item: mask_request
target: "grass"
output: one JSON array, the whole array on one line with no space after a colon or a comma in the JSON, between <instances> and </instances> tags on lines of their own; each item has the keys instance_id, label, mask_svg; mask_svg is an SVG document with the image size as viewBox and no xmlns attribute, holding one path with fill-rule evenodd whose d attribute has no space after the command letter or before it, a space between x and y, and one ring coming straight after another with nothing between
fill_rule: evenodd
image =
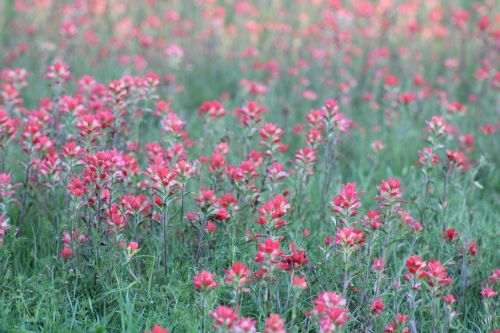
<instances>
[{"instance_id":1,"label":"grass","mask_svg":"<svg viewBox=\"0 0 500 333\"><path fill-rule=\"evenodd\" d=\"M398 313L412 313L406 294L411 291L404 279L406 258L413 255L445 264L454 282L443 290L456 296L455 316L448 325L448 307L439 299L437 314L431 308L434 299L425 287L417 293L421 303L415 310L418 332L487 332L499 327L497 296L487 303L480 293L500 261L498 250L500 185L498 125L498 83L492 78L497 72L491 68L488 80L477 79L476 71L484 66L482 59L495 63L495 40L479 33L475 25L482 13L466 1L461 4L472 16L461 30L447 16L460 5L438 2L446 17L439 22L448 29L448 38L438 37L428 16L430 5L418 2L417 15L399 14L399 0L382 16L378 11L363 19L351 3L344 6L353 18L343 23L352 41L339 48L338 33L325 22L326 4L251 1L258 10L254 19L233 12L232 1L216 1L227 10L221 23L213 18L214 6L188 1L142 5L125 1L124 13L117 9L104 15L84 14L88 21L79 24L77 17L62 12L63 4L76 11L73 0L54 3L51 8L33 7L24 12L15 9L13 1L5 1L1 27L3 68L26 68L29 86L22 91L23 107L8 108L1 98L0 107L21 124L15 140L9 143L4 172L10 173L14 184L25 180L27 157L18 144L28 117L43 109L43 98L58 100L44 76L47 66L60 56L71 68L72 81L64 85L64 95L77 94L76 80L87 74L105 86L127 75L139 77L151 70L162 77L157 93L186 124L184 128L196 145L190 148L183 139L188 161L196 161L199 172L188 181L183 205L178 194L169 206L167 275L164 271L162 227L144 214L144 224L134 231L132 216L120 239L139 242L140 250L128 259L110 235L103 232L108 227L98 208L88 205L69 208L68 182L65 177L52 178L40 172L37 162L29 182L17 188L13 198L26 203L0 207L10 220L0 252L0 332L143 332L158 323L174 332L199 332L203 311L209 332L212 321L207 314L221 304L234 306L232 289L223 283L205 296L193 287L193 277L203 269L216 273L219 282L233 262L243 262L254 272L261 266L254 262L257 241L248 240L247 230L266 233L256 222L259 205L285 190L292 208L285 216L288 226L271 232L283 237L282 250L290 241L305 249L310 263L301 270L309 286L292 306L286 299L290 278L289 273L277 270L275 279L254 281L239 305L239 314L255 319L261 332L270 313L279 313L289 332L314 332L317 328L304 312L311 311L318 291L343 292L343 261L338 248L326 250L325 237L333 237L341 224L329 208L321 208L322 201L330 201L346 183L356 183L361 193L360 217L380 203L375 199L381 179L401 178L406 210L424 226L418 234L395 222L375 239L365 230L374 247L369 255L368 244L352 255L349 270L351 287L345 294L351 317L339 331L350 332L367 331L371 318L373 332L381 332ZM226 176L218 180L199 159L211 155L217 143L226 142L231 146L226 163L239 166L249 152L241 123L230 113L254 98L267 107L262 124L272 121L285 131L281 140L289 146L287 152L272 154L290 175L280 183L264 179L260 198L248 201ZM325 146L319 144L314 173L304 187L292 173L295 151L304 147L308 111L320 108L328 97L339 101L340 112L355 123L347 135L340 135L334 158L323 161ZM120 150L138 158L140 174L126 176L126 183L114 182L112 189L113 202L120 206L120 195L142 193L154 202L153 190L141 185L146 178L147 158L125 147L126 141L159 142L165 150L171 146L157 116L145 115L141 135L135 110L154 109L154 103L142 101L127 108L124 128L119 130ZM458 130L444 141L446 149L463 150L472 162L469 170L451 172L445 186L446 153L442 149L440 162L430 172L429 192L416 153L427 145L426 120L440 114ZM202 232L203 252L199 264L195 258L201 226L183 217L183 213L208 214L194 201L202 188L216 187L216 195L234 192L240 209L231 209L229 221L218 224L215 233ZM362 293L371 293L376 280L369 259L384 254L387 264L381 293L386 309L375 317ZM184 55L179 60L165 57L165 46L142 47L140 37L119 35L118 22L125 18L145 36L182 47ZM62 231L74 231L78 225L89 239L69 261L61 258ZM73 136L78 143L84 142L74 127L63 128L63 140L49 125L54 109L48 108L49 119L44 122L42 132L54 139L57 151ZM200 104L216 99L222 101L228 116L214 120L198 113ZM157 29L146 24L148 15L177 11L181 20L175 23L163 21ZM240 84L243 79L264 83L268 93L254 97ZM59 35L60 24L65 21L76 22L78 34L69 40ZM410 37L404 26L414 18L430 29L429 35L422 29ZM459 242L451 244L443 239L443 225L459 230ZM465 115L446 111L447 102L461 101L468 109ZM105 129L97 150L111 149L112 133ZM474 134L474 148L470 152L459 143L463 134ZM463 256L460 252L470 242L477 241L477 256ZM419 96L407 106L396 97L406 91ZM489 30L498 29L493 16L498 6L483 4L493 23ZM329 169L333 180L325 200L321 193ZM383 84L385 75L393 74L400 80L394 88ZM24 42L30 49L9 60L7 56ZM98 44L89 48L83 32L93 32ZM486 136L479 128L490 122L497 131ZM135 68L133 58L143 56L148 68ZM450 57L459 59L459 68L447 68L444 64ZM240 55L251 46L260 52L255 58ZM288 29L273 32L268 23L288 24ZM257 133L249 147L263 152ZM427 83L423 86L414 85L414 77L421 74ZM316 92L315 101L302 96L304 89ZM371 143L381 139L385 148L376 152ZM248 32L249 21L255 21L260 33ZM296 135L292 128L299 123L305 126L304 132ZM392 23L387 31L380 28L385 16ZM71 172L71 177L82 177L82 165ZM373 55L385 46L389 57ZM131 63L119 63L122 55L130 56ZM261 165L257 185L267 171ZM399 280L403 287L395 291L391 284ZM47 158L47 151L39 151L36 158ZM36 28L33 33L26 32L30 22ZM175 83L164 78L165 74L175 77ZM71 113L70 124L79 117ZM103 203L106 213L112 205ZM405 46L409 54L400 54ZM272 67L280 67L273 76ZM287 74L298 69L299 75Z\"/></svg>"}]
</instances>

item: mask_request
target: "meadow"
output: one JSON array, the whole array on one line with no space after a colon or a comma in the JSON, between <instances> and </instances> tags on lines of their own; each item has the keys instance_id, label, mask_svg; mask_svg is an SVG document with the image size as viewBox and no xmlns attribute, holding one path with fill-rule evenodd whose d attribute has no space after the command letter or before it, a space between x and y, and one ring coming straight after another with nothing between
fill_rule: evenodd
<instances>
[{"instance_id":1,"label":"meadow","mask_svg":"<svg viewBox=\"0 0 500 333\"><path fill-rule=\"evenodd\" d=\"M208 332L231 333L362 332L407 333L428 332L500 332L499 302L500 280L500 71L500 6L497 1L393 0L2 0L0 8L0 332Z\"/></svg>"}]
</instances>

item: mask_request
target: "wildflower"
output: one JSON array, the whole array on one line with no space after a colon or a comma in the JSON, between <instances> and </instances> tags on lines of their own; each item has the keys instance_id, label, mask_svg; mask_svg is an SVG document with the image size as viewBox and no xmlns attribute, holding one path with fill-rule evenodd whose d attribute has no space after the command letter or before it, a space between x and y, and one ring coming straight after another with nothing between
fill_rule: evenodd
<instances>
[{"instance_id":1,"label":"wildflower","mask_svg":"<svg viewBox=\"0 0 500 333\"><path fill-rule=\"evenodd\" d=\"M376 140L371 143L371 147L375 152L379 152L383 150L385 148L384 143L380 140Z\"/></svg>"},{"instance_id":2,"label":"wildflower","mask_svg":"<svg viewBox=\"0 0 500 333\"><path fill-rule=\"evenodd\" d=\"M18 127L18 121L9 117L9 116L0 106L0 149L4 149L11 140L15 137Z\"/></svg>"},{"instance_id":3,"label":"wildflower","mask_svg":"<svg viewBox=\"0 0 500 333\"><path fill-rule=\"evenodd\" d=\"M376 315L380 314L383 310L384 309L384 305L382 300L383 299L379 297L371 302L371 313L375 315Z\"/></svg>"},{"instance_id":4,"label":"wildflower","mask_svg":"<svg viewBox=\"0 0 500 333\"><path fill-rule=\"evenodd\" d=\"M274 241L268 238L264 240L264 242L257 244L258 251L255 257L255 263L278 264L284 252L280 248L280 241Z\"/></svg>"},{"instance_id":5,"label":"wildflower","mask_svg":"<svg viewBox=\"0 0 500 333\"><path fill-rule=\"evenodd\" d=\"M127 247L127 258L130 260L135 253L139 250L139 246L137 242L130 241Z\"/></svg>"},{"instance_id":6,"label":"wildflower","mask_svg":"<svg viewBox=\"0 0 500 333\"><path fill-rule=\"evenodd\" d=\"M286 270L296 270L303 266L307 264L309 260L306 257L304 249L296 250L296 243L289 244L290 254L288 255L283 255L280 265L280 268Z\"/></svg>"},{"instance_id":7,"label":"wildflower","mask_svg":"<svg viewBox=\"0 0 500 333\"><path fill-rule=\"evenodd\" d=\"M441 285L443 286L451 284L452 279L448 277L447 271L447 267L443 265L438 261L429 260L427 263L427 269L425 272L425 276L428 280L428 284L432 287Z\"/></svg>"},{"instance_id":8,"label":"wildflower","mask_svg":"<svg viewBox=\"0 0 500 333\"><path fill-rule=\"evenodd\" d=\"M389 203L394 202L394 198L395 199L401 198L403 194L401 189L400 179L395 179L389 178L386 180L382 180L382 184L377 188L379 192L379 196L374 199L378 200L385 201Z\"/></svg>"},{"instance_id":9,"label":"wildflower","mask_svg":"<svg viewBox=\"0 0 500 333\"><path fill-rule=\"evenodd\" d=\"M467 156L461 152L453 150L449 150L445 153L448 159L452 164L457 166L465 170L469 169L470 167L469 161Z\"/></svg>"},{"instance_id":10,"label":"wildflower","mask_svg":"<svg viewBox=\"0 0 500 333\"><path fill-rule=\"evenodd\" d=\"M374 262L372 266L372 270L381 272L384 270L386 263L385 259L381 258L383 259L378 258L374 258Z\"/></svg>"},{"instance_id":11,"label":"wildflower","mask_svg":"<svg viewBox=\"0 0 500 333\"><path fill-rule=\"evenodd\" d=\"M141 194L140 194L136 196L130 195L123 195L121 198L121 205L126 208L126 213L130 215L131 214L135 214L144 212L144 211L150 207L150 203L149 202L145 196Z\"/></svg>"},{"instance_id":12,"label":"wildflower","mask_svg":"<svg viewBox=\"0 0 500 333\"><path fill-rule=\"evenodd\" d=\"M284 322L278 314L270 314L270 315L266 320L266 325L264 331L264 333L286 333L285 327L285 323Z\"/></svg>"},{"instance_id":13,"label":"wildflower","mask_svg":"<svg viewBox=\"0 0 500 333\"><path fill-rule=\"evenodd\" d=\"M439 156L435 154L432 148L428 147L424 147L422 150L417 153L419 157L417 164L424 165L428 167L439 163Z\"/></svg>"},{"instance_id":14,"label":"wildflower","mask_svg":"<svg viewBox=\"0 0 500 333\"><path fill-rule=\"evenodd\" d=\"M193 284L195 288L200 290L203 291L207 291L211 290L219 285L220 282L215 281L215 274L213 274L205 270L194 276Z\"/></svg>"},{"instance_id":15,"label":"wildflower","mask_svg":"<svg viewBox=\"0 0 500 333\"><path fill-rule=\"evenodd\" d=\"M406 105L411 103L415 101L417 97L414 93L408 92L407 93L403 93L399 95L399 100L401 103Z\"/></svg>"},{"instance_id":16,"label":"wildflower","mask_svg":"<svg viewBox=\"0 0 500 333\"><path fill-rule=\"evenodd\" d=\"M212 119L224 117L226 113L223 106L219 101L215 100L212 100L214 101L206 101L201 104L199 108L199 113L202 114L208 114Z\"/></svg>"},{"instance_id":17,"label":"wildflower","mask_svg":"<svg viewBox=\"0 0 500 333\"><path fill-rule=\"evenodd\" d=\"M169 333L169 330L167 328L163 328L159 325L154 325L149 332L147 329L144 333Z\"/></svg>"},{"instance_id":18,"label":"wildflower","mask_svg":"<svg viewBox=\"0 0 500 333\"><path fill-rule=\"evenodd\" d=\"M3 202L4 204L9 203L10 197L17 192L14 189L22 185L19 183L15 184L11 184L11 175L7 173L0 173L0 196L3 198L0 198L0 202Z\"/></svg>"},{"instance_id":19,"label":"wildflower","mask_svg":"<svg viewBox=\"0 0 500 333\"><path fill-rule=\"evenodd\" d=\"M443 234L443 238L450 242L458 237L459 233L454 229L452 228L448 228L450 229L446 229Z\"/></svg>"},{"instance_id":20,"label":"wildflower","mask_svg":"<svg viewBox=\"0 0 500 333\"><path fill-rule=\"evenodd\" d=\"M8 218L5 218L5 214L1 214L0 217L0 247L2 246L4 242L5 233L8 229L9 230Z\"/></svg>"},{"instance_id":21,"label":"wildflower","mask_svg":"<svg viewBox=\"0 0 500 333\"><path fill-rule=\"evenodd\" d=\"M491 284L493 284L500 283L500 269L496 269L489 277L489 280Z\"/></svg>"},{"instance_id":22,"label":"wildflower","mask_svg":"<svg viewBox=\"0 0 500 333\"><path fill-rule=\"evenodd\" d=\"M313 172L313 167L317 160L316 155L316 150L309 148L311 147L305 147L307 148L298 149L295 155L295 161L298 167L305 170L308 174L312 174Z\"/></svg>"},{"instance_id":23,"label":"wildflower","mask_svg":"<svg viewBox=\"0 0 500 333\"><path fill-rule=\"evenodd\" d=\"M226 274L225 283L228 284L234 284L241 289L243 285L250 283L252 281L250 277L251 272L242 262L236 262L231 265L231 269L225 270L225 276Z\"/></svg>"},{"instance_id":24,"label":"wildflower","mask_svg":"<svg viewBox=\"0 0 500 333\"><path fill-rule=\"evenodd\" d=\"M317 299L313 300L314 308L309 314L315 318L319 324L321 332L332 332L337 331L337 329L345 324L348 318L348 309L345 308L346 302L342 296L334 292L326 291L322 293L318 293Z\"/></svg>"},{"instance_id":25,"label":"wildflower","mask_svg":"<svg viewBox=\"0 0 500 333\"><path fill-rule=\"evenodd\" d=\"M335 241L338 246L340 246L352 248L356 248L363 244L365 240L365 234L361 230L357 230L349 227L339 228L335 236Z\"/></svg>"},{"instance_id":26,"label":"wildflower","mask_svg":"<svg viewBox=\"0 0 500 333\"><path fill-rule=\"evenodd\" d=\"M280 218L286 214L290 207L286 198L281 194L279 194L274 197L271 197L268 202L263 203L262 207L257 209L260 216L257 220L256 223L263 225L269 225L269 228L274 228L278 229L282 227L286 224L286 221Z\"/></svg>"},{"instance_id":27,"label":"wildflower","mask_svg":"<svg viewBox=\"0 0 500 333\"><path fill-rule=\"evenodd\" d=\"M352 217L357 215L359 207L361 206L361 202L358 198L362 192L356 192L356 183L348 183L343 185L341 190L339 194L333 198L330 206L334 212L341 215L344 222L347 222L347 217Z\"/></svg>"},{"instance_id":28,"label":"wildflower","mask_svg":"<svg viewBox=\"0 0 500 333\"><path fill-rule=\"evenodd\" d=\"M61 251L61 256L66 260L68 260L71 256L72 258L73 252L70 247L63 247Z\"/></svg>"},{"instance_id":29,"label":"wildflower","mask_svg":"<svg viewBox=\"0 0 500 333\"><path fill-rule=\"evenodd\" d=\"M424 230L423 229L423 227L420 222L419 222L413 218L410 214L410 212L402 209L401 209L397 212L399 216L399 219L412 229L412 230L416 232Z\"/></svg>"},{"instance_id":30,"label":"wildflower","mask_svg":"<svg viewBox=\"0 0 500 333\"><path fill-rule=\"evenodd\" d=\"M411 331L405 326L406 320L407 322L408 315L404 315L398 313L396 317L396 323L395 321L391 320L389 325L385 327L383 332L386 333L395 333L397 332L408 333Z\"/></svg>"},{"instance_id":31,"label":"wildflower","mask_svg":"<svg viewBox=\"0 0 500 333\"><path fill-rule=\"evenodd\" d=\"M70 67L65 64L61 60L57 59L51 65L47 66L47 72L45 76L45 78L51 81L54 85L58 85L63 83L71 79L70 71Z\"/></svg>"},{"instance_id":32,"label":"wildflower","mask_svg":"<svg viewBox=\"0 0 500 333\"><path fill-rule=\"evenodd\" d=\"M245 318L240 318L234 326L232 330L234 330L231 332L238 333L257 333L256 326L256 321L250 318L247 318L243 317Z\"/></svg>"},{"instance_id":33,"label":"wildflower","mask_svg":"<svg viewBox=\"0 0 500 333\"><path fill-rule=\"evenodd\" d=\"M221 305L219 305L215 310L210 313L210 316L213 320L213 328L218 332L228 332L235 324L238 319L238 315L232 308Z\"/></svg>"},{"instance_id":34,"label":"wildflower","mask_svg":"<svg viewBox=\"0 0 500 333\"><path fill-rule=\"evenodd\" d=\"M369 210L365 215L361 220L361 221L365 226L369 227L373 230L377 230L378 229L382 226L382 222L380 212L377 210Z\"/></svg>"},{"instance_id":35,"label":"wildflower","mask_svg":"<svg viewBox=\"0 0 500 333\"><path fill-rule=\"evenodd\" d=\"M427 126L425 129L425 131L437 136L438 137L444 136L450 130L450 126L442 117L438 116L433 116L430 121L426 121Z\"/></svg>"},{"instance_id":36,"label":"wildflower","mask_svg":"<svg viewBox=\"0 0 500 333\"><path fill-rule=\"evenodd\" d=\"M259 145L268 145L272 147L273 146L281 141L281 137L283 134L283 130L279 128L276 124L270 123L265 123L259 132L259 134L262 140Z\"/></svg>"},{"instance_id":37,"label":"wildflower","mask_svg":"<svg viewBox=\"0 0 500 333\"><path fill-rule=\"evenodd\" d=\"M483 31L487 29L490 25L490 20L488 16L481 16L477 22L477 26L479 30Z\"/></svg>"},{"instance_id":38,"label":"wildflower","mask_svg":"<svg viewBox=\"0 0 500 333\"><path fill-rule=\"evenodd\" d=\"M465 245L466 250L467 248L467 255L476 256L477 252L477 243L475 242L467 242Z\"/></svg>"},{"instance_id":39,"label":"wildflower","mask_svg":"<svg viewBox=\"0 0 500 333\"><path fill-rule=\"evenodd\" d=\"M411 274L417 274L422 273L427 264L420 257L416 256L410 256L406 261L406 266L408 270Z\"/></svg>"},{"instance_id":40,"label":"wildflower","mask_svg":"<svg viewBox=\"0 0 500 333\"><path fill-rule=\"evenodd\" d=\"M456 301L456 299L453 294L449 294L447 295L443 295L442 298L448 305L451 305L455 303Z\"/></svg>"},{"instance_id":41,"label":"wildflower","mask_svg":"<svg viewBox=\"0 0 500 333\"><path fill-rule=\"evenodd\" d=\"M486 135L490 135L495 133L496 132L496 128L494 124L488 123L489 124L482 125L480 128L481 132Z\"/></svg>"},{"instance_id":42,"label":"wildflower","mask_svg":"<svg viewBox=\"0 0 500 333\"><path fill-rule=\"evenodd\" d=\"M498 295L498 293L497 292L492 289L494 288L489 287L488 288L484 288L481 290L481 294L485 299L492 298Z\"/></svg>"},{"instance_id":43,"label":"wildflower","mask_svg":"<svg viewBox=\"0 0 500 333\"><path fill-rule=\"evenodd\" d=\"M292 286L298 289L306 289L308 288L308 284L306 278L304 277L294 275L292 279Z\"/></svg>"},{"instance_id":44,"label":"wildflower","mask_svg":"<svg viewBox=\"0 0 500 333\"><path fill-rule=\"evenodd\" d=\"M262 121L262 117L260 116L263 112L267 110L267 107L258 105L258 101L249 101L245 106L241 108L236 110L235 113L239 118L240 122L246 127L252 127L256 125Z\"/></svg>"}]
</instances>

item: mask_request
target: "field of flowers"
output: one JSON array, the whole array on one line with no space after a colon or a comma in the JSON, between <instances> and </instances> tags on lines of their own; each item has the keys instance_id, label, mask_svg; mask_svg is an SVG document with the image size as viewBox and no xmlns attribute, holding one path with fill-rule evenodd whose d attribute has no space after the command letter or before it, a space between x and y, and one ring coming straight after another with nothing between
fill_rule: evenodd
<instances>
[{"instance_id":1,"label":"field of flowers","mask_svg":"<svg viewBox=\"0 0 500 333\"><path fill-rule=\"evenodd\" d=\"M499 332L500 258L500 5L497 1L393 0L1 0L0 15L0 332L222 332L226 333L367 332Z\"/></svg>"}]
</instances>

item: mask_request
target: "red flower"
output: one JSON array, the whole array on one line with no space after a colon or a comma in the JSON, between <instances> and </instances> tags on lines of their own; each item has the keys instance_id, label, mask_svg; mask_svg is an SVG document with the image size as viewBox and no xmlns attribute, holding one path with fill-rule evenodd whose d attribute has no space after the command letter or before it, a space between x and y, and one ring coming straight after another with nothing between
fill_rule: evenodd
<instances>
[{"instance_id":1,"label":"red flower","mask_svg":"<svg viewBox=\"0 0 500 333\"><path fill-rule=\"evenodd\" d=\"M250 126L252 127L261 122L263 117L259 117L261 113L267 110L267 107L258 105L258 101L251 101L247 102L246 106L239 109L235 110L235 114L239 117L241 123L246 127Z\"/></svg>"},{"instance_id":2,"label":"red flower","mask_svg":"<svg viewBox=\"0 0 500 333\"><path fill-rule=\"evenodd\" d=\"M498 295L498 293L494 291L494 289L490 287L489 288L485 288L481 290L481 294L485 299L490 298L492 298Z\"/></svg>"},{"instance_id":3,"label":"red flower","mask_svg":"<svg viewBox=\"0 0 500 333\"><path fill-rule=\"evenodd\" d=\"M380 212L377 210L369 210L361 220L361 222L363 222L365 226L369 227L374 230L378 229L381 227L382 223Z\"/></svg>"},{"instance_id":4,"label":"red flower","mask_svg":"<svg viewBox=\"0 0 500 333\"><path fill-rule=\"evenodd\" d=\"M399 99L401 103L405 104L409 104L416 100L416 98L417 98L415 94L410 92L406 92L408 93L404 93L400 94Z\"/></svg>"},{"instance_id":5,"label":"red flower","mask_svg":"<svg viewBox=\"0 0 500 333\"><path fill-rule=\"evenodd\" d=\"M299 289L307 289L308 287L307 281L305 277L301 277L294 275L292 279L292 286L293 286Z\"/></svg>"},{"instance_id":6,"label":"red flower","mask_svg":"<svg viewBox=\"0 0 500 333\"><path fill-rule=\"evenodd\" d=\"M239 319L235 326L234 325L233 332L236 333L255 333L257 332L256 327L256 321L250 318L244 318L246 317Z\"/></svg>"},{"instance_id":7,"label":"red flower","mask_svg":"<svg viewBox=\"0 0 500 333\"><path fill-rule=\"evenodd\" d=\"M280 241L274 241L268 238L264 240L264 242L257 244L258 252L255 257L255 263L261 263L278 264L283 253L280 249Z\"/></svg>"},{"instance_id":8,"label":"red flower","mask_svg":"<svg viewBox=\"0 0 500 333\"><path fill-rule=\"evenodd\" d=\"M447 271L447 267L443 265L438 261L429 260L427 264L427 269L424 275L428 278L428 282L430 286L443 285L448 285L452 283L452 279L448 277Z\"/></svg>"},{"instance_id":9,"label":"red flower","mask_svg":"<svg viewBox=\"0 0 500 333\"><path fill-rule=\"evenodd\" d=\"M72 196L79 197L83 196L87 191L87 188L84 183L80 178L72 178L68 186L68 190Z\"/></svg>"},{"instance_id":10,"label":"red flower","mask_svg":"<svg viewBox=\"0 0 500 333\"><path fill-rule=\"evenodd\" d=\"M363 244L365 240L365 234L360 230L356 230L352 228L339 228L335 236L335 241L338 246L346 246L351 248L355 248Z\"/></svg>"},{"instance_id":11,"label":"red flower","mask_svg":"<svg viewBox=\"0 0 500 333\"><path fill-rule=\"evenodd\" d=\"M212 190L208 190L204 188L203 187L200 191L199 196L194 198L196 200L201 207L208 207L214 204L214 203L216 199L215 192Z\"/></svg>"},{"instance_id":12,"label":"red flower","mask_svg":"<svg viewBox=\"0 0 500 333\"><path fill-rule=\"evenodd\" d=\"M395 179L389 178L386 180L382 180L382 184L378 187L379 195L376 199L377 200L385 200L392 201L393 198L401 198L403 194L401 188L400 189L401 184L399 179Z\"/></svg>"},{"instance_id":13,"label":"red flower","mask_svg":"<svg viewBox=\"0 0 500 333\"><path fill-rule=\"evenodd\" d=\"M162 327L158 325L154 325L150 331L144 331L144 333L169 333L169 330L166 328L162 328Z\"/></svg>"},{"instance_id":14,"label":"red flower","mask_svg":"<svg viewBox=\"0 0 500 333\"><path fill-rule=\"evenodd\" d=\"M265 325L264 333L286 333L285 327L285 323L284 322L278 314L271 314L266 320L266 327Z\"/></svg>"},{"instance_id":15,"label":"red flower","mask_svg":"<svg viewBox=\"0 0 500 333\"><path fill-rule=\"evenodd\" d=\"M496 269L489 277L489 282L493 284L500 283L500 269Z\"/></svg>"},{"instance_id":16,"label":"red flower","mask_svg":"<svg viewBox=\"0 0 500 333\"><path fill-rule=\"evenodd\" d=\"M466 157L464 153L457 151L453 150L449 150L445 153L448 159L452 164L457 166L465 170L469 169L470 167L469 160L467 156Z\"/></svg>"},{"instance_id":17,"label":"red flower","mask_svg":"<svg viewBox=\"0 0 500 333\"><path fill-rule=\"evenodd\" d=\"M217 332L226 332L230 330L235 324L238 319L238 314L231 308L223 305L219 305L215 310L210 313L210 317L214 320L213 327Z\"/></svg>"},{"instance_id":18,"label":"red flower","mask_svg":"<svg viewBox=\"0 0 500 333\"><path fill-rule=\"evenodd\" d=\"M447 295L443 295L442 298L447 304L451 305L455 303L456 301L456 300L453 294L449 294Z\"/></svg>"},{"instance_id":19,"label":"red flower","mask_svg":"<svg viewBox=\"0 0 500 333\"><path fill-rule=\"evenodd\" d=\"M384 270L386 263L385 259L374 258L374 262L372 266L372 270L381 272Z\"/></svg>"},{"instance_id":20,"label":"red flower","mask_svg":"<svg viewBox=\"0 0 500 333\"><path fill-rule=\"evenodd\" d=\"M208 291L218 286L219 284L220 283L215 281L215 274L213 274L205 270L194 276L193 283L194 287L203 291Z\"/></svg>"},{"instance_id":21,"label":"red flower","mask_svg":"<svg viewBox=\"0 0 500 333\"><path fill-rule=\"evenodd\" d=\"M140 194L136 196L130 195L124 195L122 196L120 201L122 206L125 207L127 214L133 214L140 213L144 211L150 207L150 203L144 195Z\"/></svg>"},{"instance_id":22,"label":"red flower","mask_svg":"<svg viewBox=\"0 0 500 333\"><path fill-rule=\"evenodd\" d=\"M412 256L407 259L406 264L408 271L412 274L414 274L421 273L426 266L426 262L421 259L420 257L416 256Z\"/></svg>"},{"instance_id":23,"label":"red flower","mask_svg":"<svg viewBox=\"0 0 500 333\"><path fill-rule=\"evenodd\" d=\"M483 16L481 17L480 17L477 23L477 26L479 30L483 31L487 29L490 25L491 24L490 20L488 16Z\"/></svg>"},{"instance_id":24,"label":"red flower","mask_svg":"<svg viewBox=\"0 0 500 333\"><path fill-rule=\"evenodd\" d=\"M47 66L47 72L45 76L47 79L53 82L53 84L60 84L65 82L66 81L71 79L70 71L70 67L65 64L61 60L57 59L51 65Z\"/></svg>"},{"instance_id":25,"label":"red flower","mask_svg":"<svg viewBox=\"0 0 500 333\"><path fill-rule=\"evenodd\" d=\"M260 142L262 146L263 145L267 142L271 144L276 144L280 142L281 141L281 137L283 133L283 130L279 128L276 124L270 123L265 123L259 132L260 137L264 140Z\"/></svg>"},{"instance_id":26,"label":"red flower","mask_svg":"<svg viewBox=\"0 0 500 333\"><path fill-rule=\"evenodd\" d=\"M344 325L347 320L349 316L348 313L349 311L345 308L346 302L344 298L340 295L334 292L326 291L322 293L318 293L318 297L313 301L314 307L310 314L310 315L315 317L319 320L321 328L330 327L328 328L333 328ZM330 332L332 330L321 330L326 332Z\"/></svg>"},{"instance_id":27,"label":"red flower","mask_svg":"<svg viewBox=\"0 0 500 333\"><path fill-rule=\"evenodd\" d=\"M336 213L341 214L342 217L349 217L356 216L358 212L359 207L361 206L361 202L358 198L362 192L356 192L356 183L348 183L343 185L341 190L339 194L334 197L330 205L332 210Z\"/></svg>"},{"instance_id":28,"label":"red flower","mask_svg":"<svg viewBox=\"0 0 500 333\"><path fill-rule=\"evenodd\" d=\"M64 259L68 260L73 254L73 252L70 247L63 247L63 249L61 251L61 255Z\"/></svg>"},{"instance_id":29,"label":"red flower","mask_svg":"<svg viewBox=\"0 0 500 333\"><path fill-rule=\"evenodd\" d=\"M377 299L371 302L371 313L375 315L376 315L380 314L383 310L384 309L384 305L382 299L383 298L377 298Z\"/></svg>"},{"instance_id":30,"label":"red flower","mask_svg":"<svg viewBox=\"0 0 500 333\"><path fill-rule=\"evenodd\" d=\"M313 167L317 160L316 155L317 151L308 147L302 149L298 149L295 155L295 161L298 167L299 166L301 169L305 169L307 173L312 174L313 172Z\"/></svg>"},{"instance_id":31,"label":"red flower","mask_svg":"<svg viewBox=\"0 0 500 333\"><path fill-rule=\"evenodd\" d=\"M467 242L465 245L465 246L467 249L467 255L471 255L474 256L477 254L477 243L475 242Z\"/></svg>"},{"instance_id":32,"label":"red flower","mask_svg":"<svg viewBox=\"0 0 500 333\"><path fill-rule=\"evenodd\" d=\"M446 230L445 231L443 234L443 238L450 242L456 238L457 238L459 234L455 229L451 228L450 228Z\"/></svg>"},{"instance_id":33,"label":"red flower","mask_svg":"<svg viewBox=\"0 0 500 333\"><path fill-rule=\"evenodd\" d=\"M280 264L280 268L288 271L292 269L295 270L307 264L309 260L306 258L304 249L297 250L296 248L296 244L292 242L289 246L290 250L290 254L288 255L284 255Z\"/></svg>"},{"instance_id":34,"label":"red flower","mask_svg":"<svg viewBox=\"0 0 500 333\"><path fill-rule=\"evenodd\" d=\"M243 263L239 262L236 262L232 264L231 269L227 270L225 270L226 277L225 282L227 284L231 284L233 283L240 287L251 282L250 274L251 274L250 270Z\"/></svg>"},{"instance_id":35,"label":"red flower","mask_svg":"<svg viewBox=\"0 0 500 333\"><path fill-rule=\"evenodd\" d=\"M256 223L264 225L269 224L269 227L278 229L285 225L286 221L280 218L287 213L290 206L287 199L281 194L279 194L274 197L271 197L268 202L263 203L262 207L257 209L260 216L257 220Z\"/></svg>"},{"instance_id":36,"label":"red flower","mask_svg":"<svg viewBox=\"0 0 500 333\"><path fill-rule=\"evenodd\" d=\"M427 126L425 129L426 132L429 132L439 137L440 136L444 136L445 134L450 132L450 125L440 116L433 116L430 121L426 121Z\"/></svg>"},{"instance_id":37,"label":"red flower","mask_svg":"<svg viewBox=\"0 0 500 333\"><path fill-rule=\"evenodd\" d=\"M430 167L428 166L434 165L439 163L439 156L435 154L432 148L428 147L424 147L422 150L417 153L419 157L419 159L417 163L418 164L424 165Z\"/></svg>"},{"instance_id":38,"label":"red flower","mask_svg":"<svg viewBox=\"0 0 500 333\"><path fill-rule=\"evenodd\" d=\"M199 108L199 113L202 114L208 114L212 119L224 117L226 113L223 106L219 101L215 100L211 101L207 101L203 102Z\"/></svg>"}]
</instances>

